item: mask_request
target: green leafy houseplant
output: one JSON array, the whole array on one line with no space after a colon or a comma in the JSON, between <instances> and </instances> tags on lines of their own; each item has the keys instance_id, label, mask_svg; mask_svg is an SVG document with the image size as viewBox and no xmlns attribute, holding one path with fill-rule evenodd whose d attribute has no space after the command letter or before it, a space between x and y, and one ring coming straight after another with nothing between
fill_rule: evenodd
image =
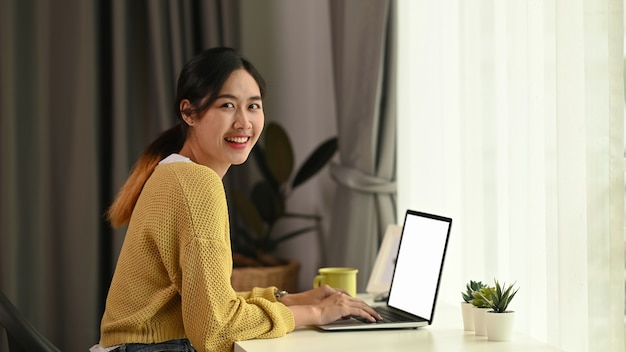
<instances>
[{"instance_id":1,"label":"green leafy houseplant","mask_svg":"<svg viewBox=\"0 0 626 352\"><path fill-rule=\"evenodd\" d=\"M502 285L495 279L495 289L484 293L480 290L479 294L486 304L487 307L493 309L491 310L497 313L503 313L507 312L507 308L509 304L515 296L519 289L520 288L514 289L514 284L508 285L504 284Z\"/></svg>"},{"instance_id":2,"label":"green leafy houseplant","mask_svg":"<svg viewBox=\"0 0 626 352\"><path fill-rule=\"evenodd\" d=\"M464 302L469 303L472 301L474 292L475 292L479 291L482 287L483 288L488 286L480 281L474 281L470 280L470 282L466 284L466 291L462 293L461 291Z\"/></svg>"},{"instance_id":3,"label":"green leafy houseplant","mask_svg":"<svg viewBox=\"0 0 626 352\"><path fill-rule=\"evenodd\" d=\"M235 207L242 221L235 225L235 231L231 233L231 241L233 248L234 263L236 267L262 266L273 266L283 263L271 255L280 243L300 235L314 231L321 232L321 217L316 214L305 214L290 212L285 204L293 191L319 172L327 164L337 151L338 143L336 136L326 140L315 149L295 173L294 156L291 142L285 130L277 123L271 122L266 125L264 133L264 145L258 143L251 152L262 177L253 185L249 194L236 190L232 192ZM296 229L280 234L276 234L276 226L279 221L288 219L304 219L309 225L300 225Z\"/></svg>"}]
</instances>

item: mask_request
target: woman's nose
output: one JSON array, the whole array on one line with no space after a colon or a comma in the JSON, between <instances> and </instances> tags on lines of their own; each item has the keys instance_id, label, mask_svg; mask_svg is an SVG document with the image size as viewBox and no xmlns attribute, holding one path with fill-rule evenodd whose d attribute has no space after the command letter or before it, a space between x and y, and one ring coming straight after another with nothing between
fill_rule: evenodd
<instances>
[{"instance_id":1,"label":"woman's nose","mask_svg":"<svg viewBox=\"0 0 626 352\"><path fill-rule=\"evenodd\" d=\"M237 129L246 129L250 127L250 121L248 117L246 112L242 110L238 110L235 115L234 128Z\"/></svg>"}]
</instances>

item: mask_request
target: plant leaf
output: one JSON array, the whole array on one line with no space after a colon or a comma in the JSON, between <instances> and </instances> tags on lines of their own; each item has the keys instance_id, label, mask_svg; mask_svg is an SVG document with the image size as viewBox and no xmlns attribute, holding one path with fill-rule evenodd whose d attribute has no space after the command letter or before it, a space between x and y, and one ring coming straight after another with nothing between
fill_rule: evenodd
<instances>
[{"instance_id":1,"label":"plant leaf","mask_svg":"<svg viewBox=\"0 0 626 352\"><path fill-rule=\"evenodd\" d=\"M255 256L257 251L258 243L256 236L252 235L247 227L236 226L235 231L231 233L231 242L233 250L236 248L236 252L242 254L246 256Z\"/></svg>"},{"instance_id":2,"label":"plant leaf","mask_svg":"<svg viewBox=\"0 0 626 352\"><path fill-rule=\"evenodd\" d=\"M279 185L268 165L265 151L262 146L258 144L252 149L252 153L257 166L263 177L278 193L279 190Z\"/></svg>"},{"instance_id":3,"label":"plant leaf","mask_svg":"<svg viewBox=\"0 0 626 352\"><path fill-rule=\"evenodd\" d=\"M515 284L509 285L505 283L501 284L495 279L495 290L492 292L490 306L495 312L502 313L506 312L509 304L512 300L519 289L519 288L512 292L513 288Z\"/></svg>"},{"instance_id":4,"label":"plant leaf","mask_svg":"<svg viewBox=\"0 0 626 352\"><path fill-rule=\"evenodd\" d=\"M477 281L469 280L471 281L466 284L466 291L462 293L463 300L468 303L471 303L473 296L474 292L476 292L483 288L487 287L487 285L482 283L481 281Z\"/></svg>"},{"instance_id":5,"label":"plant leaf","mask_svg":"<svg viewBox=\"0 0 626 352\"><path fill-rule=\"evenodd\" d=\"M234 190L232 193L235 206L238 210L241 216L243 221L248 227L254 233L256 237L260 237L263 234L265 226L261 217L259 213L252 202L249 197L240 191Z\"/></svg>"},{"instance_id":6,"label":"plant leaf","mask_svg":"<svg viewBox=\"0 0 626 352\"><path fill-rule=\"evenodd\" d=\"M294 157L292 145L286 132L279 124L271 122L267 125L265 135L265 155L268 167L278 184L284 184L289 180L294 168Z\"/></svg>"},{"instance_id":7,"label":"plant leaf","mask_svg":"<svg viewBox=\"0 0 626 352\"><path fill-rule=\"evenodd\" d=\"M310 226L310 227L303 228L286 234L272 241L276 244L297 236L304 233L315 230L318 228L314 226Z\"/></svg>"},{"instance_id":8,"label":"plant leaf","mask_svg":"<svg viewBox=\"0 0 626 352\"><path fill-rule=\"evenodd\" d=\"M338 137L333 137L320 144L303 164L296 174L292 184L292 188L295 188L306 181L320 171L324 167L337 151L338 147Z\"/></svg>"},{"instance_id":9,"label":"plant leaf","mask_svg":"<svg viewBox=\"0 0 626 352\"><path fill-rule=\"evenodd\" d=\"M271 225L275 223L280 216L284 213L284 201L279 192L268 181L264 180L255 184L251 192L252 203L253 203L261 219Z\"/></svg>"},{"instance_id":10,"label":"plant leaf","mask_svg":"<svg viewBox=\"0 0 626 352\"><path fill-rule=\"evenodd\" d=\"M490 287L485 287L478 290L480 291L475 291L473 294L473 298L471 302L474 306L481 308L485 308L492 307L492 301L490 301L488 297L492 297L491 296L494 291L494 288Z\"/></svg>"}]
</instances>

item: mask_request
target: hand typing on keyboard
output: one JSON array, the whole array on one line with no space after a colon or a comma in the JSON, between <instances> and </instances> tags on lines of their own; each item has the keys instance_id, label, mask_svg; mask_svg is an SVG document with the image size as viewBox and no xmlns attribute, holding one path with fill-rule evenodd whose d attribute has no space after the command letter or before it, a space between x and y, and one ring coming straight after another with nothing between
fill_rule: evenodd
<instances>
[{"instance_id":1,"label":"hand typing on keyboard","mask_svg":"<svg viewBox=\"0 0 626 352\"><path fill-rule=\"evenodd\" d=\"M345 317L357 316L370 322L375 322L383 319L375 310L362 300L327 286L323 286L315 289L296 294L288 294L281 299L281 302L288 306L294 315L296 326L311 325L321 325L330 323L341 319Z\"/></svg>"}]
</instances>

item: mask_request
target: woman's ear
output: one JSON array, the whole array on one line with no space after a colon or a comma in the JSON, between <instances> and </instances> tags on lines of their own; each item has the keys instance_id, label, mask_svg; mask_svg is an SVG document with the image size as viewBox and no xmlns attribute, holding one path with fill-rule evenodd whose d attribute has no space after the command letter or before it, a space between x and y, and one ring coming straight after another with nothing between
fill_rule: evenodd
<instances>
[{"instance_id":1,"label":"woman's ear","mask_svg":"<svg viewBox=\"0 0 626 352\"><path fill-rule=\"evenodd\" d=\"M189 126L193 126L195 123L193 116L194 116L192 106L188 99L183 99L180 103L179 108L181 115L183 119Z\"/></svg>"}]
</instances>

